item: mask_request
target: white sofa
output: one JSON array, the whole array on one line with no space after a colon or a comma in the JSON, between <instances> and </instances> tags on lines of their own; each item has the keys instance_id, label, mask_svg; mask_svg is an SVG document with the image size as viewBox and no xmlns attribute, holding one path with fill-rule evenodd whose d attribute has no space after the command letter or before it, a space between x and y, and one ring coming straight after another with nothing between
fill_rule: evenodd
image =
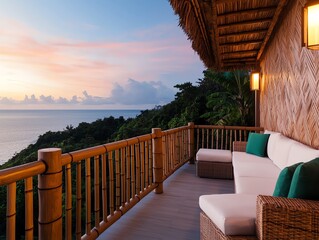
<instances>
[{"instance_id":1,"label":"white sofa","mask_svg":"<svg viewBox=\"0 0 319 240\"><path fill-rule=\"evenodd\" d=\"M238 152L235 147L232 156L233 166L234 170L235 194L202 195L199 199L199 205L201 209L201 239L255 239L257 234L256 229L256 201L258 195L267 195L272 196L274 191L277 179L282 169L299 162L307 162L319 156L319 151L286 137L279 133L266 131L264 132L270 134L267 147L267 151L268 157L260 157L244 152ZM208 227L206 221L211 221L214 231Z\"/></svg>"}]
</instances>

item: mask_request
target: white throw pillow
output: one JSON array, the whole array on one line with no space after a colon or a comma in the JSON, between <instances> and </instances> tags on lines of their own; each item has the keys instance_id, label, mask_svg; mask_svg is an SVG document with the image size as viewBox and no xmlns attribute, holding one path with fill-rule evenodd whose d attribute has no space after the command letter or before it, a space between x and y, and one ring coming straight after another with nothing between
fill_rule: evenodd
<instances>
[{"instance_id":1,"label":"white throw pillow","mask_svg":"<svg viewBox=\"0 0 319 240\"><path fill-rule=\"evenodd\" d=\"M288 156L287 165L288 166L292 165L296 163L303 162L307 162L319 157L319 150L314 149L308 146L296 141L294 141L293 145L292 145Z\"/></svg>"},{"instance_id":2,"label":"white throw pillow","mask_svg":"<svg viewBox=\"0 0 319 240\"><path fill-rule=\"evenodd\" d=\"M267 153L268 157L273 161L274 160L277 146L277 141L278 143L279 138L281 135L281 133L276 133L272 132L274 133L270 133L269 140L268 138Z\"/></svg>"},{"instance_id":3,"label":"white throw pillow","mask_svg":"<svg viewBox=\"0 0 319 240\"><path fill-rule=\"evenodd\" d=\"M287 165L288 157L290 150L292 146L295 141L285 136L280 134L281 135L275 135L275 145L273 150L270 155L268 155L273 161L275 165L276 165L281 169L285 168Z\"/></svg>"}]
</instances>

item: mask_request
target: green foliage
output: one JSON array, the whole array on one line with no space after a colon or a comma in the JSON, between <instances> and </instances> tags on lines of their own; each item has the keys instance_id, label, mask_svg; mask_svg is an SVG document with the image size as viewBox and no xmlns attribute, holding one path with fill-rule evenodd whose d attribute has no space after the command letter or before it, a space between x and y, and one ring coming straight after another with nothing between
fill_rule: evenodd
<instances>
[{"instance_id":1,"label":"green foliage","mask_svg":"<svg viewBox=\"0 0 319 240\"><path fill-rule=\"evenodd\" d=\"M205 78L210 79L212 83L214 83L218 90L214 92L207 96L207 104L208 112L202 115L210 124L225 125L253 125L254 115L253 108L254 100L253 95L249 87L249 76L248 72L240 71L229 72L223 73L217 73L210 71L205 71Z\"/></svg>"}]
</instances>

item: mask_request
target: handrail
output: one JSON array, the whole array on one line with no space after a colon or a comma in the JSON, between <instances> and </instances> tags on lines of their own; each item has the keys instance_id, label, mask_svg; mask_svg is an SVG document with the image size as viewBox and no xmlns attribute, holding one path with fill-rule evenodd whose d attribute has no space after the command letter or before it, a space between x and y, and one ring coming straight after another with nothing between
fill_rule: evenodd
<instances>
[{"instance_id":1,"label":"handrail","mask_svg":"<svg viewBox=\"0 0 319 240\"><path fill-rule=\"evenodd\" d=\"M122 140L102 145L84 149L79 150L63 154L62 157L62 165L64 166L72 162L77 162L82 160L91 156L100 155L105 153L108 151L112 151L121 148L126 147L133 144L137 144L137 143L146 141L151 139L154 138L154 134L147 134L143 135L124 140Z\"/></svg>"},{"instance_id":2,"label":"handrail","mask_svg":"<svg viewBox=\"0 0 319 240\"><path fill-rule=\"evenodd\" d=\"M7 198L11 200L7 202L7 238L15 239L16 210L16 193L21 185L16 182L25 180L25 213L26 217L25 230L26 239L33 239L34 232L33 219L33 201L39 201L33 197L33 177L39 175L39 184L38 192L41 199L40 204L46 203L51 209L62 209L62 202L50 198L50 191L61 198L62 188L59 182L62 181L62 172L64 176L63 191L65 202L64 221L60 220L60 216L52 223L59 224L65 223L65 227L60 226L56 229L66 230L64 234L60 233L64 239L73 239L75 234L76 239L94 239L117 220L144 197L153 190L157 193L163 193L163 181L171 175L186 162L193 160L195 151L200 147L219 148L231 148L231 140L236 139L246 139L249 133L264 131L259 127L233 126L217 126L195 125L191 122L189 125L167 130L153 129L152 133L76 151L62 154L58 149L47 149L39 150L39 153L49 153L49 157L45 157L37 161L6 169L0 171L0 186L7 186ZM51 212L47 211L39 215L47 224L51 224L51 220L45 215ZM55 151L54 156L57 161L50 162L50 150ZM44 236L45 230L39 222L40 233ZM86 219L81 219L85 208ZM53 181L47 180L52 178L53 173L55 177ZM46 209L42 204L38 209ZM73 227L72 219L76 221ZM49 235L48 239L54 237ZM77 229L72 233L73 228Z\"/></svg>"},{"instance_id":3,"label":"handrail","mask_svg":"<svg viewBox=\"0 0 319 240\"><path fill-rule=\"evenodd\" d=\"M238 130L255 131L257 132L262 131L265 129L263 127L245 126L229 126L211 125L196 125L193 127L201 129L217 129L234 130Z\"/></svg>"},{"instance_id":4,"label":"handrail","mask_svg":"<svg viewBox=\"0 0 319 240\"><path fill-rule=\"evenodd\" d=\"M7 185L18 181L44 173L46 169L46 165L41 161L35 161L37 162L33 162L13 167L1 170L0 171L0 186L5 185Z\"/></svg>"},{"instance_id":5,"label":"handrail","mask_svg":"<svg viewBox=\"0 0 319 240\"><path fill-rule=\"evenodd\" d=\"M183 126L181 127L176 128L163 131L162 132L163 135L167 135L179 132L183 130L186 130L190 128L187 126Z\"/></svg>"}]
</instances>

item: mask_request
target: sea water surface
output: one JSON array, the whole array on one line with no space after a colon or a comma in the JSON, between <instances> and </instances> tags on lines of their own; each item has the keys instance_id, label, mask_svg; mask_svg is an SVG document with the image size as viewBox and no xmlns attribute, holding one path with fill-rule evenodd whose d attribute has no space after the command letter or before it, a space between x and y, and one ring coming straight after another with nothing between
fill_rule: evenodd
<instances>
[{"instance_id":1,"label":"sea water surface","mask_svg":"<svg viewBox=\"0 0 319 240\"><path fill-rule=\"evenodd\" d=\"M48 131L60 131L65 129L68 125L72 125L73 127L77 127L79 123L84 122L90 123L98 119L101 119L112 116L116 118L122 116L126 119L132 117L134 117L140 113L140 110L0 110L0 165L2 164L32 143L35 143L39 135L43 134Z\"/></svg>"}]
</instances>

